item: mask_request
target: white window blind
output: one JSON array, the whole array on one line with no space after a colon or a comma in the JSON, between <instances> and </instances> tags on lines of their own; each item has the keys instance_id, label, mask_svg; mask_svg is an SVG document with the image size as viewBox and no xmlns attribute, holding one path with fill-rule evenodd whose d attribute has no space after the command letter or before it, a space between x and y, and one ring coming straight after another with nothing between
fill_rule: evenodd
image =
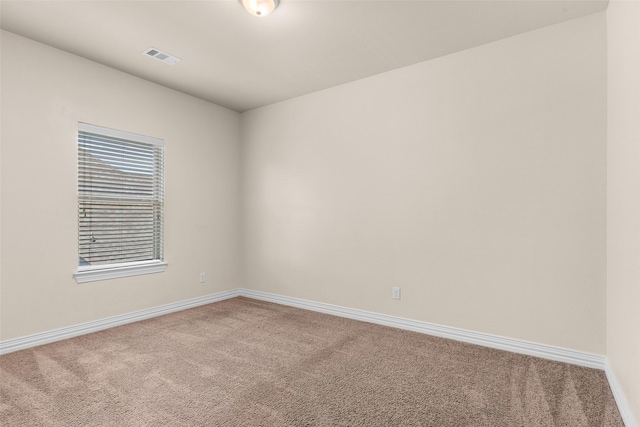
<instances>
[{"instance_id":1,"label":"white window blind","mask_svg":"<svg viewBox=\"0 0 640 427\"><path fill-rule=\"evenodd\" d=\"M164 144L163 140L105 128L88 124L80 123L78 137L78 170L79 270L117 268L163 260L163 192Z\"/></svg>"}]
</instances>

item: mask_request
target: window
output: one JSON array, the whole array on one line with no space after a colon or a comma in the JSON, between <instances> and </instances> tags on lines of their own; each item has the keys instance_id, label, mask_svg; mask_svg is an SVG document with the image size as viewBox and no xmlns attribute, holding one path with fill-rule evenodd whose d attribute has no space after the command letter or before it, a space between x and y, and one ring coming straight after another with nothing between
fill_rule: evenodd
<instances>
[{"instance_id":1,"label":"window","mask_svg":"<svg viewBox=\"0 0 640 427\"><path fill-rule=\"evenodd\" d=\"M163 192L164 140L143 136L83 123L79 123L78 142L78 227L79 259L78 272L74 275L78 283L141 274L165 271L166 264L163 260Z\"/></svg>"}]
</instances>

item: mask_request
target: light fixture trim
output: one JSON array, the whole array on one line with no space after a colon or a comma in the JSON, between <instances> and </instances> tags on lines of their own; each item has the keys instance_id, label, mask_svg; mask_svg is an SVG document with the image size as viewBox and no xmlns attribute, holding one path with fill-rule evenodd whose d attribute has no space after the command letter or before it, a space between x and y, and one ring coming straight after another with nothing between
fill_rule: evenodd
<instances>
[{"instance_id":1,"label":"light fixture trim","mask_svg":"<svg viewBox=\"0 0 640 427\"><path fill-rule=\"evenodd\" d=\"M279 5L279 0L240 0L245 9L250 13L255 16L262 17L266 16L273 12Z\"/></svg>"}]
</instances>

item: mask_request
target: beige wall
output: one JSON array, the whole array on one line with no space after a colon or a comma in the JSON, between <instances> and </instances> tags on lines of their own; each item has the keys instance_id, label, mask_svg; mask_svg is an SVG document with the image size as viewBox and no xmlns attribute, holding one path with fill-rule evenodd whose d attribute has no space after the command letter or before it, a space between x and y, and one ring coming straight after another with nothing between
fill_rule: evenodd
<instances>
[{"instance_id":1,"label":"beige wall","mask_svg":"<svg viewBox=\"0 0 640 427\"><path fill-rule=\"evenodd\" d=\"M4 340L186 299L238 287L239 117L236 113L3 31L2 36L2 140L1 305L1 339ZM169 264L165 273L79 284L72 277L77 265L77 121L115 128L166 139L165 191L165 258ZM198 284L199 272L207 272L207 284Z\"/></svg>"},{"instance_id":2,"label":"beige wall","mask_svg":"<svg viewBox=\"0 0 640 427\"><path fill-rule=\"evenodd\" d=\"M640 1L610 1L607 12L608 38L608 163L607 183L608 201L607 207L608 235L607 249L608 261L607 318L607 356L637 421L640 422Z\"/></svg>"},{"instance_id":3,"label":"beige wall","mask_svg":"<svg viewBox=\"0 0 640 427\"><path fill-rule=\"evenodd\" d=\"M606 17L601 13L244 113L242 119L244 285L248 288L600 354L605 354L606 204ZM391 300L391 286L402 286L402 301Z\"/></svg>"}]
</instances>

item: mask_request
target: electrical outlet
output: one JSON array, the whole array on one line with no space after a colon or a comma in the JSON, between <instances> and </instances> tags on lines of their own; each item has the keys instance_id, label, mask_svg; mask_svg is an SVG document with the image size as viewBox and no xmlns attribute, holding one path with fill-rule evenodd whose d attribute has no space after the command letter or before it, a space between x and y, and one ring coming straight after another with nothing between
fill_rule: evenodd
<instances>
[{"instance_id":1,"label":"electrical outlet","mask_svg":"<svg viewBox=\"0 0 640 427\"><path fill-rule=\"evenodd\" d=\"M205 283L206 279L206 276L204 272L202 272L201 274L200 272L199 278L199 282L201 283Z\"/></svg>"},{"instance_id":2,"label":"electrical outlet","mask_svg":"<svg viewBox=\"0 0 640 427\"><path fill-rule=\"evenodd\" d=\"M392 287L392 298L395 299L400 300L401 298L401 288L399 287Z\"/></svg>"}]
</instances>

